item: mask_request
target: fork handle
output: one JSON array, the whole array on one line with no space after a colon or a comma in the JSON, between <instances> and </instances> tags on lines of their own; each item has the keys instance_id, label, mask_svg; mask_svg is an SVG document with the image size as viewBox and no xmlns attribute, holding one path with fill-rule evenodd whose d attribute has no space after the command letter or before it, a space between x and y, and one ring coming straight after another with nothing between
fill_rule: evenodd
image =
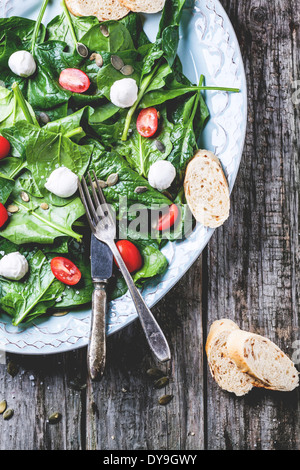
<instances>
[{"instance_id":1,"label":"fork handle","mask_svg":"<svg viewBox=\"0 0 300 470\"><path fill-rule=\"evenodd\" d=\"M90 335L88 350L88 369L90 377L94 380L98 379L103 375L106 359L106 318L107 304L106 281L94 281L94 290L92 296L92 317Z\"/></svg>"},{"instance_id":2,"label":"fork handle","mask_svg":"<svg viewBox=\"0 0 300 470\"><path fill-rule=\"evenodd\" d=\"M114 242L109 242L108 244L119 266L121 272L125 280L132 298L147 340L152 351L156 357L161 362L169 361L171 357L169 346L163 333L152 313L146 304L140 292L135 285L119 251Z\"/></svg>"}]
</instances>

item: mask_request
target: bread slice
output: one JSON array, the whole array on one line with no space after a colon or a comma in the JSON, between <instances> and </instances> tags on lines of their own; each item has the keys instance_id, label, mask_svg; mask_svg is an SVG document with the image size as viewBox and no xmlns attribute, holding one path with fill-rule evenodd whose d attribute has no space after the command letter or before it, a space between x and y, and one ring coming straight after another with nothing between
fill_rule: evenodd
<instances>
[{"instance_id":1,"label":"bread slice","mask_svg":"<svg viewBox=\"0 0 300 470\"><path fill-rule=\"evenodd\" d=\"M129 13L130 9L125 6L118 1L120 0L65 0L66 5L70 12L75 16L96 16L99 21L118 20L124 17Z\"/></svg>"},{"instance_id":2,"label":"bread slice","mask_svg":"<svg viewBox=\"0 0 300 470\"><path fill-rule=\"evenodd\" d=\"M148 13L156 13L162 10L166 1L164 0L120 0L120 3L134 12Z\"/></svg>"},{"instance_id":3,"label":"bread slice","mask_svg":"<svg viewBox=\"0 0 300 470\"><path fill-rule=\"evenodd\" d=\"M223 224L229 216L230 206L230 194L226 178L223 171L222 166L219 160L211 151L205 150L198 150L187 166L184 183L184 189L187 202L196 220L206 226L212 228L216 228Z\"/></svg>"},{"instance_id":4,"label":"bread slice","mask_svg":"<svg viewBox=\"0 0 300 470\"><path fill-rule=\"evenodd\" d=\"M239 369L263 383L264 387L271 390L290 391L297 387L299 383L299 374L294 365L287 355L280 350L272 341L260 335L241 330L234 330L228 335L227 342L227 349L229 357L236 365Z\"/></svg>"},{"instance_id":5,"label":"bread slice","mask_svg":"<svg viewBox=\"0 0 300 470\"><path fill-rule=\"evenodd\" d=\"M222 389L233 393L237 396L242 396L247 394L256 385L256 381L249 375L241 371L229 356L227 350L227 340L232 330L222 330L221 330L212 335L210 343L206 348L209 368L212 376Z\"/></svg>"},{"instance_id":6,"label":"bread slice","mask_svg":"<svg viewBox=\"0 0 300 470\"><path fill-rule=\"evenodd\" d=\"M205 348L207 356L209 356L209 355L211 348L213 338L218 334L216 333L220 333L223 331L232 331L239 328L237 324L231 320L230 319L222 318L222 319L214 321L211 326L208 334Z\"/></svg>"}]
</instances>

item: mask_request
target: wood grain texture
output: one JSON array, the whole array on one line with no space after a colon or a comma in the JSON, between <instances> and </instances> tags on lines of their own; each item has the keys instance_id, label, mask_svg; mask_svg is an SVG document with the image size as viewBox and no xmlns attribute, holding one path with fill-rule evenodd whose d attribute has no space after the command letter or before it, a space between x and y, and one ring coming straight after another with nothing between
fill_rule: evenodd
<instances>
[{"instance_id":1,"label":"wood grain texture","mask_svg":"<svg viewBox=\"0 0 300 470\"><path fill-rule=\"evenodd\" d=\"M299 391L283 393L260 390L251 391L247 396L238 398L221 390L209 375L203 350L208 328L214 320L224 317L231 318L243 328L266 335L291 356L294 342L299 340L299 243L298 234L299 150L300 140L299 117L300 103L293 102L293 83L300 78L300 8L296 0L246 0L221 0L233 24L241 47L247 76L249 114L246 140L242 163L232 195L232 208L230 217L222 227L215 231L207 249L180 281L153 310L170 343L172 355L172 363L162 368L170 383L163 389L154 389L153 380L146 373L147 369L157 365L151 355L138 321L107 339L107 370L101 382L91 383L86 377L86 348L64 354L42 357L8 355L5 364L0 364L0 399L5 398L14 412L13 419L6 421L0 416L1 450L37 449L50 450L82 450L86 449L129 450L147 449L151 450L246 449L300 449L299 427L300 423ZM51 425L47 419L55 410L63 414L59 424ZM7 371L7 363L12 360L20 366L14 378ZM158 397L169 393L174 397L167 406L158 405Z\"/></svg>"}]
</instances>

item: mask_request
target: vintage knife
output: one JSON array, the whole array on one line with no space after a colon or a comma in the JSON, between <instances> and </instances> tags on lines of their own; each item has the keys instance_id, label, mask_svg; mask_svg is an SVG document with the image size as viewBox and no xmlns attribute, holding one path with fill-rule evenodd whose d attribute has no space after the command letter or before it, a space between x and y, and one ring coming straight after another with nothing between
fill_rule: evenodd
<instances>
[{"instance_id":1,"label":"vintage knife","mask_svg":"<svg viewBox=\"0 0 300 470\"><path fill-rule=\"evenodd\" d=\"M113 256L109 247L104 243L100 241L93 235L91 237L91 274L94 285L94 289L92 297L92 317L89 344L88 347L88 366L90 377L95 380L103 375L106 359L106 327L107 297L106 289L109 278L112 276L113 268Z\"/></svg>"}]
</instances>

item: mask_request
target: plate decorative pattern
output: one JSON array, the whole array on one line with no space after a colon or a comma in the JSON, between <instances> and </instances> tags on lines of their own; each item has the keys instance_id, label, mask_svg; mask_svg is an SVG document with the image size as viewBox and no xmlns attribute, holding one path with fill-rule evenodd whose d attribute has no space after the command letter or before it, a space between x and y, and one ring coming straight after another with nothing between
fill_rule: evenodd
<instances>
[{"instance_id":1,"label":"plate decorative pattern","mask_svg":"<svg viewBox=\"0 0 300 470\"><path fill-rule=\"evenodd\" d=\"M198 0L187 2L183 15L178 53L182 61L185 75L196 84L201 73L205 75L207 85L235 87L241 89L240 93L230 94L223 92L208 92L206 98L211 117L203 133L201 146L213 151L221 160L231 191L234 184L240 163L244 143L247 113L246 80L240 50L233 28L223 8L218 0ZM0 317L0 350L23 354L47 354L63 352L87 345L90 327L90 307L69 313L65 316L41 318L29 326L14 327L6 315ZM175 284L190 267L199 256L212 235L213 230L198 224L186 240L169 243L162 250L169 262L169 268L164 275L145 284L143 290L143 296L150 307L157 303ZM126 295L110 303L107 334L111 334L119 330L137 318L130 294ZM17 16L25 16L35 19L39 10L40 2L36 0L0 0L0 17ZM151 40L155 38L160 15L145 15L145 30ZM45 24L60 11L60 2L56 0L50 4L44 19Z\"/></svg>"}]
</instances>

